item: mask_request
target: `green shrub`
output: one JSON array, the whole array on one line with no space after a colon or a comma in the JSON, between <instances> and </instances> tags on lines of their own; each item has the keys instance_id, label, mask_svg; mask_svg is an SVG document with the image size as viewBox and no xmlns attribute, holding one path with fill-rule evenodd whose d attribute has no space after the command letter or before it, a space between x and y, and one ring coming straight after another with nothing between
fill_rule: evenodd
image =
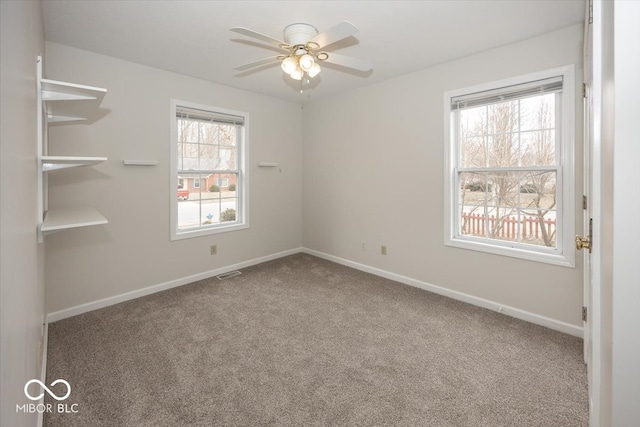
<instances>
[{"instance_id":1,"label":"green shrub","mask_svg":"<svg viewBox=\"0 0 640 427\"><path fill-rule=\"evenodd\" d=\"M229 208L227 209L221 213L220 218L220 222L236 221L236 210L231 208Z\"/></svg>"},{"instance_id":2,"label":"green shrub","mask_svg":"<svg viewBox=\"0 0 640 427\"><path fill-rule=\"evenodd\" d=\"M214 185L216 184L212 185L209 189L210 192L220 192L220 188L216 185Z\"/></svg>"},{"instance_id":3,"label":"green shrub","mask_svg":"<svg viewBox=\"0 0 640 427\"><path fill-rule=\"evenodd\" d=\"M236 190L236 186L235 184L231 184L230 186L229 184L228 191L234 191Z\"/></svg>"}]
</instances>

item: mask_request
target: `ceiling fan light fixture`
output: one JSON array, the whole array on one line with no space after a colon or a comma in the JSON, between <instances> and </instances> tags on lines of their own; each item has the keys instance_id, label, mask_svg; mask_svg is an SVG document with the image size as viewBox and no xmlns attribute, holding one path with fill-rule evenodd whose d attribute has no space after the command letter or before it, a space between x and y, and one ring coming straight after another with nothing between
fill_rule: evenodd
<instances>
[{"instance_id":1,"label":"ceiling fan light fixture","mask_svg":"<svg viewBox=\"0 0 640 427\"><path fill-rule=\"evenodd\" d=\"M304 71L300 68L298 67L291 73L289 75L292 79L297 80L301 80L304 74Z\"/></svg>"},{"instance_id":2,"label":"ceiling fan light fixture","mask_svg":"<svg viewBox=\"0 0 640 427\"><path fill-rule=\"evenodd\" d=\"M319 33L317 29L311 25L303 23L297 23L289 25L284 29L284 42L274 38L243 27L234 27L231 31L257 39L263 42L274 44L285 52L277 56L256 61L234 68L241 71L271 63L275 60L280 62L282 70L293 79L300 82L302 92L303 81L307 83L321 72L321 63L325 62L364 72L370 72L372 66L370 62L338 54L329 53L320 50L326 47L355 34L359 31L353 24L347 21L343 21L323 33Z\"/></svg>"},{"instance_id":3,"label":"ceiling fan light fixture","mask_svg":"<svg viewBox=\"0 0 640 427\"><path fill-rule=\"evenodd\" d=\"M282 61L281 67L282 69L285 73L290 75L295 72L298 67L298 63L295 57L289 56Z\"/></svg>"},{"instance_id":4,"label":"ceiling fan light fixture","mask_svg":"<svg viewBox=\"0 0 640 427\"><path fill-rule=\"evenodd\" d=\"M305 71L308 72L310 71L315 63L313 56L307 53L299 57L299 60L298 60L300 68Z\"/></svg>"},{"instance_id":5,"label":"ceiling fan light fixture","mask_svg":"<svg viewBox=\"0 0 640 427\"><path fill-rule=\"evenodd\" d=\"M321 68L318 63L314 63L312 67L307 72L308 76L311 78L315 77L316 75L320 73L321 69Z\"/></svg>"}]
</instances>

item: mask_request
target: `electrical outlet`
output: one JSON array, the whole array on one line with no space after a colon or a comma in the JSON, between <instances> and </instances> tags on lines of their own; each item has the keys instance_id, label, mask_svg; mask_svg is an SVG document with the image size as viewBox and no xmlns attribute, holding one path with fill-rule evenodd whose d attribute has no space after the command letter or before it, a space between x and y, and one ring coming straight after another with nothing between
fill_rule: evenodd
<instances>
[{"instance_id":1,"label":"electrical outlet","mask_svg":"<svg viewBox=\"0 0 640 427\"><path fill-rule=\"evenodd\" d=\"M381 255L387 255L387 246L385 245L381 245Z\"/></svg>"},{"instance_id":2,"label":"electrical outlet","mask_svg":"<svg viewBox=\"0 0 640 427\"><path fill-rule=\"evenodd\" d=\"M364 242L361 242L361 250L364 251L366 250L366 242L362 241Z\"/></svg>"},{"instance_id":3,"label":"electrical outlet","mask_svg":"<svg viewBox=\"0 0 640 427\"><path fill-rule=\"evenodd\" d=\"M210 255L216 255L217 253L217 245L211 245L210 248Z\"/></svg>"}]
</instances>

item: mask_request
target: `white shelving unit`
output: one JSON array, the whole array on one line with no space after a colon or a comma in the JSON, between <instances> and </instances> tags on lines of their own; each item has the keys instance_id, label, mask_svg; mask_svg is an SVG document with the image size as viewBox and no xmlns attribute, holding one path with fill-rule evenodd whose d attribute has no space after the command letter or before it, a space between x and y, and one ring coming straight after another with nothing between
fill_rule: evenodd
<instances>
[{"instance_id":1,"label":"white shelving unit","mask_svg":"<svg viewBox=\"0 0 640 427\"><path fill-rule=\"evenodd\" d=\"M107 157L59 156L48 156L48 126L78 124L89 124L100 118L100 112L99 107L106 93L106 89L46 79L42 78L42 57L37 57L37 66L38 132L38 203L40 221L38 225L38 241L42 243L44 235L61 230L88 226L106 224L108 220L93 208L85 207L54 209L48 209L48 174L58 170L82 166L91 166L106 161Z\"/></svg>"},{"instance_id":2,"label":"white shelving unit","mask_svg":"<svg viewBox=\"0 0 640 427\"><path fill-rule=\"evenodd\" d=\"M41 228L42 233L45 234L61 230L96 225L108 224L108 220L95 209L90 207L75 207L73 208L58 209L48 211L43 221Z\"/></svg>"},{"instance_id":3,"label":"white shelving unit","mask_svg":"<svg viewBox=\"0 0 640 427\"><path fill-rule=\"evenodd\" d=\"M106 89L63 82L45 79L40 79L41 87L42 101L45 105L45 112L48 125L69 124L79 123L86 124L91 123L98 118L99 107L106 93Z\"/></svg>"},{"instance_id":4,"label":"white shelving unit","mask_svg":"<svg viewBox=\"0 0 640 427\"><path fill-rule=\"evenodd\" d=\"M43 172L51 171L68 168L82 166L90 166L98 164L107 160L107 157L84 157L62 156L42 156L41 159Z\"/></svg>"}]
</instances>

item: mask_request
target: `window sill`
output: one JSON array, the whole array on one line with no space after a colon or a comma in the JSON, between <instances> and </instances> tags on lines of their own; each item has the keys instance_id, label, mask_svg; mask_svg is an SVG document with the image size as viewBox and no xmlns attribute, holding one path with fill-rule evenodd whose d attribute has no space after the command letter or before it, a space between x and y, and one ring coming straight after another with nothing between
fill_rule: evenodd
<instances>
[{"instance_id":1,"label":"window sill","mask_svg":"<svg viewBox=\"0 0 640 427\"><path fill-rule=\"evenodd\" d=\"M512 247L486 243L462 238L450 238L445 240L445 245L447 246L476 251L502 256L521 259L529 261L538 262L571 268L575 268L575 260L573 252L568 256L558 251L551 251L547 253L532 251L516 247Z\"/></svg>"},{"instance_id":2,"label":"window sill","mask_svg":"<svg viewBox=\"0 0 640 427\"><path fill-rule=\"evenodd\" d=\"M172 241L185 239L217 234L228 232L236 231L249 228L249 225L245 223L240 224L233 224L222 226L218 226L204 229L200 228L192 231L180 231L172 234L170 240Z\"/></svg>"}]
</instances>

